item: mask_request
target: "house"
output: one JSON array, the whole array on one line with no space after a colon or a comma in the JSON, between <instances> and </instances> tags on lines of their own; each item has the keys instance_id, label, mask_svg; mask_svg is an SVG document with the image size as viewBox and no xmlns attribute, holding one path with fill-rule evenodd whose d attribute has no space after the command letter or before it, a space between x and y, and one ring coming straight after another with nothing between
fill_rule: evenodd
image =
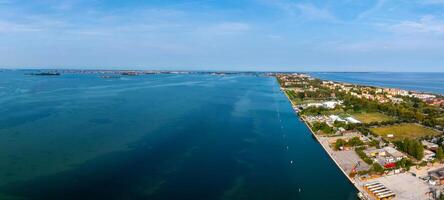
<instances>
[{"instance_id":1,"label":"house","mask_svg":"<svg viewBox=\"0 0 444 200\"><path fill-rule=\"evenodd\" d=\"M342 104L341 103L336 101L326 101L328 102L323 102L322 105L324 108L333 109L338 105Z\"/></svg>"},{"instance_id":2,"label":"house","mask_svg":"<svg viewBox=\"0 0 444 200\"><path fill-rule=\"evenodd\" d=\"M403 153L399 151L392 147L388 146L383 148L386 152L387 154L391 156L397 161L401 160L402 158L406 157Z\"/></svg>"},{"instance_id":3,"label":"house","mask_svg":"<svg viewBox=\"0 0 444 200\"><path fill-rule=\"evenodd\" d=\"M386 153L383 149L379 149L372 147L373 148L369 148L365 150L364 149L364 153L369 157L385 156L386 156Z\"/></svg>"},{"instance_id":4,"label":"house","mask_svg":"<svg viewBox=\"0 0 444 200\"><path fill-rule=\"evenodd\" d=\"M431 142L429 142L425 140L421 141L422 145L425 146L426 149L436 152L436 151L439 147L439 145Z\"/></svg>"},{"instance_id":5,"label":"house","mask_svg":"<svg viewBox=\"0 0 444 200\"><path fill-rule=\"evenodd\" d=\"M443 185L444 183L444 168L441 168L436 170L430 171L428 173L432 180L435 180L439 185Z\"/></svg>"},{"instance_id":6,"label":"house","mask_svg":"<svg viewBox=\"0 0 444 200\"><path fill-rule=\"evenodd\" d=\"M424 156L422 160L425 161L432 161L435 157L435 153L429 150L425 149L424 152Z\"/></svg>"},{"instance_id":7,"label":"house","mask_svg":"<svg viewBox=\"0 0 444 200\"><path fill-rule=\"evenodd\" d=\"M392 97L391 100L393 103L398 104L403 102L403 99L401 98Z\"/></svg>"}]
</instances>

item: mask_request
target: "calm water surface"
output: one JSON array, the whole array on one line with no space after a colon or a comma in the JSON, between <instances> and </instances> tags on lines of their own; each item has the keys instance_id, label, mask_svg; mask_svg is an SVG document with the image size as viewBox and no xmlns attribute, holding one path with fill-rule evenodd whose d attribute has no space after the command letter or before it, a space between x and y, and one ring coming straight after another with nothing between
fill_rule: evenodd
<instances>
[{"instance_id":1,"label":"calm water surface","mask_svg":"<svg viewBox=\"0 0 444 200\"><path fill-rule=\"evenodd\" d=\"M27 76L21 71L0 72L0 199L153 199L206 199L356 199L355 190L312 137L303 123L299 121L273 78L235 75L231 76L187 75L154 75L127 77L116 79L102 79L94 75L83 75L65 74L59 77Z\"/></svg>"},{"instance_id":2,"label":"calm water surface","mask_svg":"<svg viewBox=\"0 0 444 200\"><path fill-rule=\"evenodd\" d=\"M383 72L373 73L323 73L320 72L316 73L310 73L316 77L327 80L331 80L345 82L358 84L384 87L399 88L409 90L413 90L425 92L430 92L444 95L444 73L397 73Z\"/></svg>"}]
</instances>

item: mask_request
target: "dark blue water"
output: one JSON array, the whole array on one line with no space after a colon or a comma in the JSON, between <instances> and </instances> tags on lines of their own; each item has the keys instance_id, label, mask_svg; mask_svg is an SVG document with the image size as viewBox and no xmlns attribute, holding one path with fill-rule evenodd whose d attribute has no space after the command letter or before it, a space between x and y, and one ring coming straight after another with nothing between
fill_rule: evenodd
<instances>
[{"instance_id":1,"label":"dark blue water","mask_svg":"<svg viewBox=\"0 0 444 200\"><path fill-rule=\"evenodd\" d=\"M428 92L440 94L444 94L444 73L400 73L386 72L358 73L338 73L318 72L316 73L310 73L314 76L323 79L366 85L370 85L375 86L396 88L426 92Z\"/></svg>"},{"instance_id":2,"label":"dark blue water","mask_svg":"<svg viewBox=\"0 0 444 200\"><path fill-rule=\"evenodd\" d=\"M194 75L154 75L127 77L116 79L102 79L94 75L65 74L59 77L25 76L22 71L0 73L0 199L142 199L302 199L356 199L356 191L313 138L303 123L298 120L285 96L280 92L275 78L236 75L226 76Z\"/></svg>"}]
</instances>

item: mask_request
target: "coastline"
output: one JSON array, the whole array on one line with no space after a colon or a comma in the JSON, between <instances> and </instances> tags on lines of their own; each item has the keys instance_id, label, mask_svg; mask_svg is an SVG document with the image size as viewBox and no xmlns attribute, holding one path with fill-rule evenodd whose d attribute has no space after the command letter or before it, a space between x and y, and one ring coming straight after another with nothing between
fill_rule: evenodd
<instances>
[{"instance_id":1,"label":"coastline","mask_svg":"<svg viewBox=\"0 0 444 200\"><path fill-rule=\"evenodd\" d=\"M298 114L296 114L299 119L303 121L305 125L309 130L311 132L312 136L314 136L316 140L324 150L325 152L336 165L339 169L345 176L349 181L358 191L362 193L363 191L363 189L358 186L356 182L356 181L349 177L347 173L341 167L339 164L330 153L327 149L322 143L319 138L314 132L311 128L307 123L305 119ZM292 105L292 109L297 113L297 111L295 108L296 104L295 106L288 96L285 92L283 92L287 99L290 103ZM280 87L280 90L283 91L282 87Z\"/></svg>"},{"instance_id":2,"label":"coastline","mask_svg":"<svg viewBox=\"0 0 444 200\"><path fill-rule=\"evenodd\" d=\"M430 85L425 86L421 86L411 87L411 85L393 84L395 83L382 82L382 84L377 84L370 80L365 80L359 81L351 79L349 80L342 80L330 77L326 77L321 75L319 75L323 73L317 72L309 72L310 75L319 79L324 80L332 81L343 84L349 84L353 85L366 87L371 86L369 87L387 88L400 89L409 91L417 93L428 94L438 95L442 96L444 95L444 91L433 89L435 88L428 86ZM360 72L327 72L323 74L336 73L340 74L343 73L362 73ZM361 72L371 74L376 72ZM392 73L399 73L397 72L389 72ZM407 72L410 73L414 73L412 72Z\"/></svg>"}]
</instances>

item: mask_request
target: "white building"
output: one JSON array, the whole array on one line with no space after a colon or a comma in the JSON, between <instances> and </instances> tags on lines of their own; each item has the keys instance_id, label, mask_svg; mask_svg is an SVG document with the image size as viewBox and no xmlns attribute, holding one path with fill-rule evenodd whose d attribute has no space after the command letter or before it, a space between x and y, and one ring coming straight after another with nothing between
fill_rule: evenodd
<instances>
[{"instance_id":1,"label":"white building","mask_svg":"<svg viewBox=\"0 0 444 200\"><path fill-rule=\"evenodd\" d=\"M425 149L424 152L424 156L422 160L425 161L432 161L435 157L435 153L429 150Z\"/></svg>"},{"instance_id":2,"label":"white building","mask_svg":"<svg viewBox=\"0 0 444 200\"><path fill-rule=\"evenodd\" d=\"M405 155L401 152L392 147L388 146L383 148L387 153L388 154L396 159L396 161L398 161L405 157Z\"/></svg>"},{"instance_id":3,"label":"white building","mask_svg":"<svg viewBox=\"0 0 444 200\"><path fill-rule=\"evenodd\" d=\"M345 120L340 117L336 115L330 115L329 118L332 122L338 121L342 122L346 122L346 120Z\"/></svg>"},{"instance_id":4,"label":"white building","mask_svg":"<svg viewBox=\"0 0 444 200\"><path fill-rule=\"evenodd\" d=\"M348 117L347 116L346 121L348 121L349 123L356 124L362 123L360 121L352 117Z\"/></svg>"},{"instance_id":5,"label":"white building","mask_svg":"<svg viewBox=\"0 0 444 200\"><path fill-rule=\"evenodd\" d=\"M324 108L332 109L336 107L336 106L341 104L340 102L334 101L326 101L328 102L323 102L322 104Z\"/></svg>"}]
</instances>

